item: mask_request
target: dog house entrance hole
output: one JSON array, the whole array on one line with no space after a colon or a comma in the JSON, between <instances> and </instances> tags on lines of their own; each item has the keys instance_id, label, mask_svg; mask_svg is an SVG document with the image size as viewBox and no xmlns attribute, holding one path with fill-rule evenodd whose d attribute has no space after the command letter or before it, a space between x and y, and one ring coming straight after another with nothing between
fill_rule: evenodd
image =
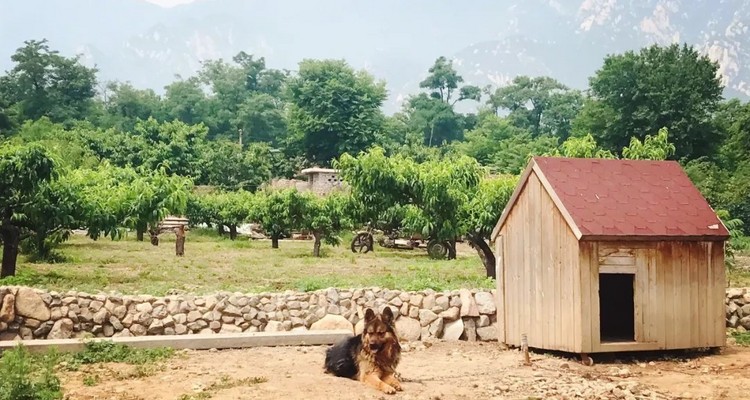
<instances>
[{"instance_id":1,"label":"dog house entrance hole","mask_svg":"<svg viewBox=\"0 0 750 400\"><path fill-rule=\"evenodd\" d=\"M622 274L600 273L599 279L600 323L600 342L630 342L635 341L634 292L635 274Z\"/></svg>"}]
</instances>

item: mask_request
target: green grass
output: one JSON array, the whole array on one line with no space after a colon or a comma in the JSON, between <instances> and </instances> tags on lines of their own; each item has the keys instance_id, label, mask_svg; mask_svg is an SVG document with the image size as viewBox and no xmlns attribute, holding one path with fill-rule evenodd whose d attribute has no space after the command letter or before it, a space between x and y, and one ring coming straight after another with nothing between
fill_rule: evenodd
<instances>
[{"instance_id":1,"label":"green grass","mask_svg":"<svg viewBox=\"0 0 750 400\"><path fill-rule=\"evenodd\" d=\"M741 346L750 347L750 332L736 332L736 331L732 333L732 336L735 340L737 344Z\"/></svg>"},{"instance_id":2,"label":"green grass","mask_svg":"<svg viewBox=\"0 0 750 400\"><path fill-rule=\"evenodd\" d=\"M71 371L76 371L83 365L87 365L103 363L122 363L136 365L135 375L124 378L147 376L155 370L154 366L160 362L174 356L174 350L166 348L146 349L137 349L107 341L101 342L87 342L83 351L76 353L59 353L53 349L44 354L32 354L23 345L19 345L12 349L4 351L0 360L0 400L55 400L63 398L60 380L56 373L59 369ZM83 383L87 386L93 386L99 383L100 379L98 374L83 376Z\"/></svg>"},{"instance_id":3,"label":"green grass","mask_svg":"<svg viewBox=\"0 0 750 400\"><path fill-rule=\"evenodd\" d=\"M493 282L485 278L485 271L475 251L465 244L459 244L458 259L450 261L437 261L430 259L424 249L410 250L394 250L375 246L375 251L367 254L354 254L348 248L350 237L345 238L340 247L323 246L322 258L312 257L312 241L281 241L279 249L272 249L270 241L251 241L243 237L234 241L219 237L211 231L194 230L188 234L185 257L174 256L174 235L163 234L158 248L147 242L137 242L133 235L117 242L102 238L96 242L78 234L59 247L58 252L63 256L60 262L53 263L31 262L25 257L20 258L16 276L2 280L0 284L25 285L59 291L75 290L93 293L115 291L127 294L141 294L164 295L171 290L202 294L218 291L261 292L275 292L289 289L309 291L333 286L342 288L378 286L384 288L405 290L477 288L492 288Z\"/></svg>"}]
</instances>

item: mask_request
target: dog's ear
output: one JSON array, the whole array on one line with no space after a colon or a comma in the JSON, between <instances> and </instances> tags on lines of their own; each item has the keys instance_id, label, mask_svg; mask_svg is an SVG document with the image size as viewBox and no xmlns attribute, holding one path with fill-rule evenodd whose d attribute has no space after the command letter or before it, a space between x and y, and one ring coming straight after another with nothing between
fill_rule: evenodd
<instances>
[{"instance_id":1,"label":"dog's ear","mask_svg":"<svg viewBox=\"0 0 750 400\"><path fill-rule=\"evenodd\" d=\"M376 317L374 311L370 308L368 308L365 312L365 323L369 323L373 321L375 318Z\"/></svg>"},{"instance_id":2,"label":"dog's ear","mask_svg":"<svg viewBox=\"0 0 750 400\"><path fill-rule=\"evenodd\" d=\"M390 307L386 306L383 310L382 314L384 322L389 325L392 325L394 320L394 316L392 311Z\"/></svg>"}]
</instances>

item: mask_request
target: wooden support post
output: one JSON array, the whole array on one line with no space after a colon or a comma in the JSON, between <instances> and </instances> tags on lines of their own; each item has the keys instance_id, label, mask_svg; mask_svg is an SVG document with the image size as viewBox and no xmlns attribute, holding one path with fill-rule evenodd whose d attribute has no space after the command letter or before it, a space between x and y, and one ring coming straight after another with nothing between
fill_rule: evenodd
<instances>
[{"instance_id":1,"label":"wooden support post","mask_svg":"<svg viewBox=\"0 0 750 400\"><path fill-rule=\"evenodd\" d=\"M175 228L176 238L175 247L176 245L176 256L184 256L185 238L185 225L181 225Z\"/></svg>"},{"instance_id":2,"label":"wooden support post","mask_svg":"<svg viewBox=\"0 0 750 400\"><path fill-rule=\"evenodd\" d=\"M526 334L522 334L522 342L521 349L523 353L524 359L524 365L531 365L529 352L528 345L527 335Z\"/></svg>"}]
</instances>

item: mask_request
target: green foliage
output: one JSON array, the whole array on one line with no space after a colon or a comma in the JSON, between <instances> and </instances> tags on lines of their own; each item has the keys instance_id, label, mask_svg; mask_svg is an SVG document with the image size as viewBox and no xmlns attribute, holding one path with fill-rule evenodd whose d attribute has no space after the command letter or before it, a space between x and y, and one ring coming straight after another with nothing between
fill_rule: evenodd
<instances>
[{"instance_id":1,"label":"green foliage","mask_svg":"<svg viewBox=\"0 0 750 400\"><path fill-rule=\"evenodd\" d=\"M410 131L421 133L424 146L440 146L446 143L463 140L463 135L464 123L461 115L456 113L451 105L436 98L427 96L425 93L410 97L404 107L407 118L407 126Z\"/></svg>"},{"instance_id":2,"label":"green foliage","mask_svg":"<svg viewBox=\"0 0 750 400\"><path fill-rule=\"evenodd\" d=\"M729 213L725 210L717 210L716 213L730 233L730 239L725 246L725 262L728 268L732 269L736 267L735 253L740 248L742 248L744 238L743 225L743 221L735 218L731 218Z\"/></svg>"},{"instance_id":3,"label":"green foliage","mask_svg":"<svg viewBox=\"0 0 750 400\"><path fill-rule=\"evenodd\" d=\"M301 218L299 228L305 230L312 232L316 241L314 253L315 256L320 256L319 251L320 240L329 245L338 246L340 243L339 233L346 229L350 229L354 226L350 216L350 198L347 193L334 192L324 196L318 196L311 193L304 194L302 197L302 203Z\"/></svg>"},{"instance_id":4,"label":"green foliage","mask_svg":"<svg viewBox=\"0 0 750 400\"><path fill-rule=\"evenodd\" d=\"M292 230L301 226L303 221L305 208L306 204L304 195L299 192L295 189L288 189L278 190L266 189L256 193L250 218L260 224L263 228L271 237L273 241L272 246L278 247L278 239L285 235L289 235Z\"/></svg>"},{"instance_id":5,"label":"green foliage","mask_svg":"<svg viewBox=\"0 0 750 400\"><path fill-rule=\"evenodd\" d=\"M420 84L420 88L425 88L430 90L430 97L452 106L457 102L468 99L478 101L481 99L481 91L479 87L469 85L461 87L459 91L459 96L451 101L452 96L454 91L460 88L457 86L465 80L460 76L453 67L452 62L442 55L441 57L437 58L433 66L429 68L429 74Z\"/></svg>"},{"instance_id":6,"label":"green foliage","mask_svg":"<svg viewBox=\"0 0 750 400\"><path fill-rule=\"evenodd\" d=\"M57 400L63 398L59 379L55 376L53 358L34 358L24 346L20 345L13 349L4 351L0 360L0 400Z\"/></svg>"},{"instance_id":7,"label":"green foliage","mask_svg":"<svg viewBox=\"0 0 750 400\"><path fill-rule=\"evenodd\" d=\"M578 91L570 89L552 78L546 77L539 77L517 76L510 85L499 88L491 95L487 102L497 113L501 109L509 112L508 120L515 126L530 131L533 137L544 135L551 135L564 140L570 136L572 121L579 112L583 104L583 95Z\"/></svg>"},{"instance_id":8,"label":"green foliage","mask_svg":"<svg viewBox=\"0 0 750 400\"><path fill-rule=\"evenodd\" d=\"M216 186L226 190L236 190L241 189L249 191L254 191L264 183L271 179L275 167L270 147L264 143L252 143L243 150L238 144L223 140L219 140L206 143L202 156L201 166L202 172L196 183Z\"/></svg>"},{"instance_id":9,"label":"green foliage","mask_svg":"<svg viewBox=\"0 0 750 400\"><path fill-rule=\"evenodd\" d=\"M56 51L50 49L46 39L39 41L35 40L25 41L24 46L16 50L11 59L15 65L5 76L0 77L0 98L6 99L17 111L19 122L38 119L45 116L56 122L63 122L86 118L90 111L95 93L96 81L96 69L86 67L80 63L78 58L65 58Z\"/></svg>"},{"instance_id":10,"label":"green foliage","mask_svg":"<svg viewBox=\"0 0 750 400\"><path fill-rule=\"evenodd\" d=\"M467 203L475 193L481 179L483 172L476 160L465 156L455 156L438 161L432 160L416 165L408 165L403 174L406 181L407 195L411 200L403 224L412 231L421 233L424 237L428 237L439 240L452 240L464 234L461 224L461 214L462 206Z\"/></svg>"},{"instance_id":11,"label":"green foliage","mask_svg":"<svg viewBox=\"0 0 750 400\"><path fill-rule=\"evenodd\" d=\"M578 158L617 158L614 154L608 150L605 150L599 147L592 135L589 134L583 137L571 137L561 144L560 148L556 149L552 152L545 155Z\"/></svg>"},{"instance_id":12,"label":"green foliage","mask_svg":"<svg viewBox=\"0 0 750 400\"><path fill-rule=\"evenodd\" d=\"M668 130L665 128L661 128L656 136L647 135L642 143L637 137L631 138L630 146L622 148L622 152L623 158L630 159L661 160L666 160L675 153L675 145L669 142L668 137Z\"/></svg>"},{"instance_id":13,"label":"green foliage","mask_svg":"<svg viewBox=\"0 0 750 400\"><path fill-rule=\"evenodd\" d=\"M402 205L408 203L408 198L406 194L408 182L403 172L413 166L413 161L401 155L387 157L383 148L375 147L366 152L360 153L356 158L349 154L344 154L334 164L334 168L340 169L340 177L351 187L352 204L354 208L352 214L355 221L383 229L393 229L399 226L403 215Z\"/></svg>"},{"instance_id":14,"label":"green foliage","mask_svg":"<svg viewBox=\"0 0 750 400\"><path fill-rule=\"evenodd\" d=\"M675 158L687 157L692 158L711 154L717 147L721 135L710 122L711 115L717 109L723 90L717 64L690 46L673 44L667 47L655 45L641 49L638 53L631 51L606 57L603 65L589 81L593 101L585 105L582 117L586 123L582 124L585 130L593 133L606 149L616 151L626 146L631 137L643 140L646 134L666 127L673 137L676 148Z\"/></svg>"},{"instance_id":15,"label":"green foliage","mask_svg":"<svg viewBox=\"0 0 750 400\"><path fill-rule=\"evenodd\" d=\"M463 205L461 222L465 225L461 231L473 234L488 241L492 232L508 202L519 180L519 176L511 175L504 176L486 177L480 181L479 186L468 202Z\"/></svg>"},{"instance_id":16,"label":"green foliage","mask_svg":"<svg viewBox=\"0 0 750 400\"><path fill-rule=\"evenodd\" d=\"M527 164L527 154L542 154L556 148L558 143L557 139L551 136L542 136L535 138L527 131L511 124L508 119L502 118L492 114L482 116L476 128L466 133L466 141L454 145L457 151L477 159L482 165L489 166L498 173L520 173Z\"/></svg>"},{"instance_id":17,"label":"green foliage","mask_svg":"<svg viewBox=\"0 0 750 400\"><path fill-rule=\"evenodd\" d=\"M169 215L180 215L186 212L188 196L193 182L188 178L168 175L163 168L156 171L150 172L141 169L137 172L129 168L123 171L130 176L130 180L122 183L113 189L114 195L121 206L122 225L129 228L144 231L148 225L155 225Z\"/></svg>"},{"instance_id":18,"label":"green foliage","mask_svg":"<svg viewBox=\"0 0 750 400\"><path fill-rule=\"evenodd\" d=\"M331 161L346 152L356 153L369 147L373 144L383 124L383 116L380 109L386 97L385 82L375 82L372 76L363 71L354 71L345 61L331 60L305 60L300 63L298 75L288 80L287 85L288 95L290 99L288 119L292 145L311 162L329 166Z\"/></svg>"}]
</instances>

